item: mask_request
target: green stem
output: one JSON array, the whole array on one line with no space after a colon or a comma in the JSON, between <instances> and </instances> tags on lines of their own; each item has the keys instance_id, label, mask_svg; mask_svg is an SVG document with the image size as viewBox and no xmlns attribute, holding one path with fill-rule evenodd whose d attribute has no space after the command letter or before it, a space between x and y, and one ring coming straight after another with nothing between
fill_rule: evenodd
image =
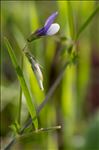
<instances>
[{"instance_id":1,"label":"green stem","mask_svg":"<svg viewBox=\"0 0 99 150\"><path fill-rule=\"evenodd\" d=\"M45 128L41 128L35 131L33 131L30 133L25 133L21 135L20 134L17 138L16 136L16 140L22 140L24 138L30 138L30 136L35 136L35 134L43 132L47 132L51 131L49 132L56 130L61 129L61 126L59 125L57 126Z\"/></svg>"},{"instance_id":2,"label":"green stem","mask_svg":"<svg viewBox=\"0 0 99 150\"><path fill-rule=\"evenodd\" d=\"M40 113L40 112L46 104L50 98L53 94L55 90L59 84L62 79L64 73L66 68L69 64L71 62L66 62L64 66L61 71L56 80L53 84L48 93L43 101L39 106L37 110L38 114ZM31 117L26 123L23 128L21 128L20 134L21 136L24 132L24 129L28 127L32 122L32 121ZM13 138L4 149L5 150L9 150L11 147L16 141L16 137L13 137ZM34 121L36 119L36 115L33 119Z\"/></svg>"},{"instance_id":3,"label":"green stem","mask_svg":"<svg viewBox=\"0 0 99 150\"><path fill-rule=\"evenodd\" d=\"M22 102L22 88L20 86L20 92L19 99L19 103L18 116L18 123L21 124L21 114Z\"/></svg>"},{"instance_id":4,"label":"green stem","mask_svg":"<svg viewBox=\"0 0 99 150\"><path fill-rule=\"evenodd\" d=\"M20 89L19 100L19 105L18 109L19 107L18 112L18 122L20 126L21 123L21 115L22 103L22 89L20 85ZM23 55L21 58L21 66L23 72Z\"/></svg>"}]
</instances>

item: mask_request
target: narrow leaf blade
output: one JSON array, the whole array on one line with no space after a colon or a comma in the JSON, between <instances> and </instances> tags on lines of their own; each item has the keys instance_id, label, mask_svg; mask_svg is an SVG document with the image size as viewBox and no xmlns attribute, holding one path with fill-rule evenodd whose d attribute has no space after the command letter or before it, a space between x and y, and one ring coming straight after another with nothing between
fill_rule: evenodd
<instances>
[{"instance_id":1,"label":"narrow leaf blade","mask_svg":"<svg viewBox=\"0 0 99 150\"><path fill-rule=\"evenodd\" d=\"M36 114L36 111L35 106L32 102L32 100L27 86L25 81L23 73L20 67L17 62L17 60L14 53L12 48L8 40L7 39L6 37L5 40L5 44L7 48L9 54L13 65L15 70L16 70L17 75L21 86L26 99L28 109L33 120L34 116L37 116ZM36 118L33 123L36 129L38 128L38 122L37 117Z\"/></svg>"},{"instance_id":2,"label":"narrow leaf blade","mask_svg":"<svg viewBox=\"0 0 99 150\"><path fill-rule=\"evenodd\" d=\"M83 31L88 25L96 14L99 10L99 5L88 18L83 24L79 30L76 36L76 41L78 39L80 35Z\"/></svg>"},{"instance_id":3,"label":"narrow leaf blade","mask_svg":"<svg viewBox=\"0 0 99 150\"><path fill-rule=\"evenodd\" d=\"M69 29L71 38L74 38L75 34L74 24L73 13L72 6L70 1L67 1L67 7L68 17Z\"/></svg>"}]
</instances>

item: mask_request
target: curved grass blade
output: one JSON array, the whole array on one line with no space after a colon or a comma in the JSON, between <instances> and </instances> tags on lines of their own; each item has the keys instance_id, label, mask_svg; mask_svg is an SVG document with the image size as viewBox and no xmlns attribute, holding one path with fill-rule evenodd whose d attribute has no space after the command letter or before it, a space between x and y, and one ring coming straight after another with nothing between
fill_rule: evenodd
<instances>
[{"instance_id":1,"label":"curved grass blade","mask_svg":"<svg viewBox=\"0 0 99 150\"><path fill-rule=\"evenodd\" d=\"M82 32L88 25L96 14L99 10L99 5L88 18L83 24L79 30L76 36L76 40L77 40Z\"/></svg>"},{"instance_id":2,"label":"curved grass blade","mask_svg":"<svg viewBox=\"0 0 99 150\"><path fill-rule=\"evenodd\" d=\"M7 39L6 37L5 40L5 44L7 48L9 54L13 65L15 70L16 70L17 75L20 82L20 84L21 86L26 99L28 109L30 114L33 120L34 116L36 116L36 120L33 121L33 123L35 127L35 129L38 129L38 123L36 111L34 104L33 105L32 100L27 86L25 81L23 73L20 67L17 62L15 55L11 46L8 40Z\"/></svg>"}]
</instances>

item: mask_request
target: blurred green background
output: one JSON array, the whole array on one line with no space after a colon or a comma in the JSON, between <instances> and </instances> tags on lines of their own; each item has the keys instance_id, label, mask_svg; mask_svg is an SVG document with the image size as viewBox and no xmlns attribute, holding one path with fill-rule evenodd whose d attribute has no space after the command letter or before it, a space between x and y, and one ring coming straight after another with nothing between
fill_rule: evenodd
<instances>
[{"instance_id":1,"label":"blurred green background","mask_svg":"<svg viewBox=\"0 0 99 150\"><path fill-rule=\"evenodd\" d=\"M11 135L11 129L8 127L16 120L18 111L19 87L19 83L6 48L4 44L4 37L6 36L9 40L13 48L20 65L21 57L20 50L24 47L25 41L29 34L44 25L45 21L53 12L57 11L59 12L58 16L55 21L60 24L60 30L58 34L52 37L45 37L35 41L31 43L29 47L31 52L36 58L42 67L41 68L44 78L44 92L40 91L38 84L32 71L29 66L28 62L24 59L24 67L23 69L26 79L29 79L27 83L31 91L32 96L34 101L37 106L41 103L45 96L49 88L53 83L58 75L62 65L67 57L67 51L66 51L69 42L74 40L81 26L92 13L99 4L99 1L70 1L70 3L67 1L1 1L1 100L1 126L0 130L1 135L2 147L6 145L10 139ZM79 60L77 65L72 65L66 68L63 78L61 82L50 99L48 103L41 111L39 117L39 126L45 128L58 125L62 126L61 130L41 133L39 134L31 135L18 139L16 143L12 146L11 150L99 150L99 11L92 20L90 24L84 29L76 43L75 49L79 56ZM24 95L22 95L21 125L23 125L29 116L26 104ZM68 40L60 43L60 36L65 36Z\"/></svg>"}]
</instances>

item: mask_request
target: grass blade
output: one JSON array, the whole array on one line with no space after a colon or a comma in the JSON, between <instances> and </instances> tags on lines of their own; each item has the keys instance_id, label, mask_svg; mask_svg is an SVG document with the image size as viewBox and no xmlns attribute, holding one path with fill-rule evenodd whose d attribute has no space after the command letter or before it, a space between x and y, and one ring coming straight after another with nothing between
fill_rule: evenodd
<instances>
[{"instance_id":1,"label":"grass blade","mask_svg":"<svg viewBox=\"0 0 99 150\"><path fill-rule=\"evenodd\" d=\"M77 40L82 32L87 26L91 21L96 14L99 10L99 5L88 18L81 27L78 32L76 36L76 40Z\"/></svg>"},{"instance_id":2,"label":"grass blade","mask_svg":"<svg viewBox=\"0 0 99 150\"><path fill-rule=\"evenodd\" d=\"M6 37L5 40L5 44L7 48L9 54L13 65L15 70L16 70L17 75L20 82L20 84L21 86L26 99L28 109L33 120L34 116L38 116L36 114L36 110L34 105L33 105L31 97L27 86L25 81L23 73L19 65L18 64L12 48L8 40L7 39ZM35 119L33 123L36 129L38 128L38 122L37 118Z\"/></svg>"},{"instance_id":3,"label":"grass blade","mask_svg":"<svg viewBox=\"0 0 99 150\"><path fill-rule=\"evenodd\" d=\"M67 1L67 7L68 17L69 29L71 38L74 38L75 32L74 25L73 12L72 8L71 3L70 1Z\"/></svg>"}]
</instances>

